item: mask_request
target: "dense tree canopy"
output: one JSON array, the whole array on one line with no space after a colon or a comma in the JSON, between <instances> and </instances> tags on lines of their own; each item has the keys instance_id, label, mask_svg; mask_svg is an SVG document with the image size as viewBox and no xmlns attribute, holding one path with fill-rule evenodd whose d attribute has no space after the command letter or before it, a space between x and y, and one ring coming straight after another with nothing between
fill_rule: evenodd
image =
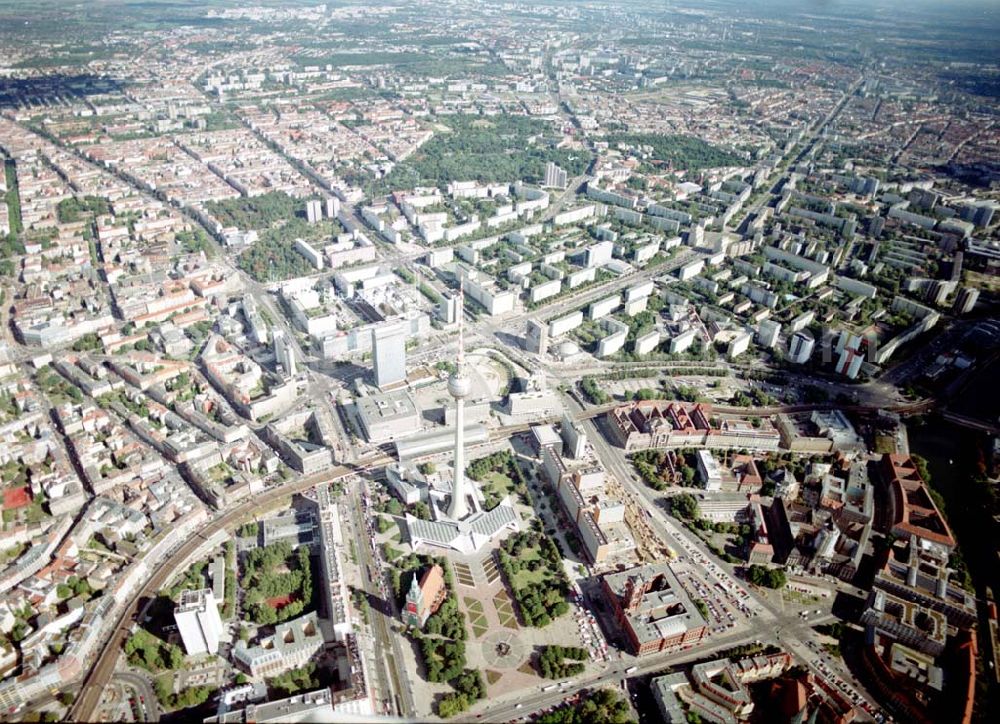
<instances>
[{"instance_id":1,"label":"dense tree canopy","mask_svg":"<svg viewBox=\"0 0 1000 724\"><path fill-rule=\"evenodd\" d=\"M274 191L263 195L205 202L207 212L225 227L233 226L244 230L251 229L260 231L271 227L278 222L290 220L299 215L304 215L306 200L293 197L282 191Z\"/></svg>"},{"instance_id":2,"label":"dense tree canopy","mask_svg":"<svg viewBox=\"0 0 1000 724\"><path fill-rule=\"evenodd\" d=\"M541 675L546 678L561 679L580 674L584 671L585 663L588 658L588 653L584 648L553 645L543 646L538 658L538 665Z\"/></svg>"},{"instance_id":3,"label":"dense tree canopy","mask_svg":"<svg viewBox=\"0 0 1000 724\"><path fill-rule=\"evenodd\" d=\"M748 573L748 580L753 584L775 589L783 588L787 582L787 578L783 569L775 568L774 569L755 564L750 566Z\"/></svg>"},{"instance_id":4,"label":"dense tree canopy","mask_svg":"<svg viewBox=\"0 0 1000 724\"><path fill-rule=\"evenodd\" d=\"M740 165L746 162L738 155L694 137L681 135L665 135L649 133L625 133L609 135L606 139L612 147L622 144L633 147L645 146L651 148L651 155L654 160L665 162L673 168L691 170Z\"/></svg>"},{"instance_id":5,"label":"dense tree canopy","mask_svg":"<svg viewBox=\"0 0 1000 724\"><path fill-rule=\"evenodd\" d=\"M548 122L523 116L502 115L488 117L457 115L440 119L451 131L438 133L407 160L397 165L385 180L386 188L396 189L422 185L444 185L454 181L475 180L482 182L540 181L544 176L544 165L550 161L557 163L571 176L580 175L592 159L587 152L559 149L541 140L544 135L555 131Z\"/></svg>"},{"instance_id":6,"label":"dense tree canopy","mask_svg":"<svg viewBox=\"0 0 1000 724\"><path fill-rule=\"evenodd\" d=\"M539 717L535 721L541 724L623 724L632 721L628 704L611 689L601 689L583 698L579 704L560 707Z\"/></svg>"}]
</instances>

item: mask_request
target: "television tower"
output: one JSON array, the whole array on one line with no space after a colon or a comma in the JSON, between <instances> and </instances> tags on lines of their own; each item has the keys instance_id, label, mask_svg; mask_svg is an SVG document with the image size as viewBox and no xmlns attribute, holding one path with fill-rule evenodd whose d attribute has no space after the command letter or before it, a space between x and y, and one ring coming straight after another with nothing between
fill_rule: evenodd
<instances>
[{"instance_id":1,"label":"television tower","mask_svg":"<svg viewBox=\"0 0 1000 724\"><path fill-rule=\"evenodd\" d=\"M468 516L469 512L466 498L464 468L464 400L470 392L470 384L464 370L464 284L460 284L458 301L459 331L459 349L456 370L449 376L448 387L449 394L455 399L455 450L452 497L448 511L449 519L461 520Z\"/></svg>"}]
</instances>

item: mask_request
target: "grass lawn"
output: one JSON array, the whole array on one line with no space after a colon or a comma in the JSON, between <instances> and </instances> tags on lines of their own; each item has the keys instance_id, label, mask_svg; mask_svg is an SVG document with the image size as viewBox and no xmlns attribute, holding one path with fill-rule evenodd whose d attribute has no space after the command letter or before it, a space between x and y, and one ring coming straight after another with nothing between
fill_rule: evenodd
<instances>
[{"instance_id":1,"label":"grass lawn","mask_svg":"<svg viewBox=\"0 0 1000 724\"><path fill-rule=\"evenodd\" d=\"M470 622L471 630L474 638L479 638L489 631L489 628L485 618L481 616L476 618L472 618Z\"/></svg>"},{"instance_id":2,"label":"grass lawn","mask_svg":"<svg viewBox=\"0 0 1000 724\"><path fill-rule=\"evenodd\" d=\"M485 676L486 680L489 685L492 685L498 682L502 676L500 672L493 670L485 670Z\"/></svg>"},{"instance_id":3,"label":"grass lawn","mask_svg":"<svg viewBox=\"0 0 1000 724\"><path fill-rule=\"evenodd\" d=\"M483 605L480 600L466 597L462 600L466 608L472 633L475 638L479 638L487 632L489 627L486 618L484 614Z\"/></svg>"},{"instance_id":4,"label":"grass lawn","mask_svg":"<svg viewBox=\"0 0 1000 724\"><path fill-rule=\"evenodd\" d=\"M480 482L480 486L483 494L484 502L484 506L488 511L495 507L502 501L504 497L513 492L515 484L509 476L500 472L492 471L484 475Z\"/></svg>"},{"instance_id":5,"label":"grass lawn","mask_svg":"<svg viewBox=\"0 0 1000 724\"><path fill-rule=\"evenodd\" d=\"M896 453L896 446L894 437L887 435L876 435L875 440L875 452L880 453Z\"/></svg>"},{"instance_id":6,"label":"grass lawn","mask_svg":"<svg viewBox=\"0 0 1000 724\"><path fill-rule=\"evenodd\" d=\"M499 620L502 626L517 630L519 627L513 609L512 603L506 593L499 593L493 600L494 606L497 612Z\"/></svg>"},{"instance_id":7,"label":"grass lawn","mask_svg":"<svg viewBox=\"0 0 1000 724\"><path fill-rule=\"evenodd\" d=\"M166 710L170 710L170 703L167 698L173 693L174 679L174 674L171 672L167 672L154 678L154 691L161 706Z\"/></svg>"},{"instance_id":8,"label":"grass lawn","mask_svg":"<svg viewBox=\"0 0 1000 724\"><path fill-rule=\"evenodd\" d=\"M505 474L497 472L490 472L485 477L481 484L484 490L489 489L495 492L501 496L508 494L513 491L515 485L511 478Z\"/></svg>"},{"instance_id":9,"label":"grass lawn","mask_svg":"<svg viewBox=\"0 0 1000 724\"><path fill-rule=\"evenodd\" d=\"M529 571L523 568L516 573L513 585L515 589L519 590L533 583L543 583L550 577L550 573L546 567L542 567L535 571ZM536 548L526 549L518 559L523 564L539 559L539 553L537 549Z\"/></svg>"}]
</instances>

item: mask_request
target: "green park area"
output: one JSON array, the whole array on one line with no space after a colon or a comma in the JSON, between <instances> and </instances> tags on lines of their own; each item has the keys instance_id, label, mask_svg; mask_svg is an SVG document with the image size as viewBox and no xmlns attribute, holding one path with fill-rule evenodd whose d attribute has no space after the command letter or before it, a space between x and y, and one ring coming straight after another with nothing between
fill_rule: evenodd
<instances>
[{"instance_id":1,"label":"green park area","mask_svg":"<svg viewBox=\"0 0 1000 724\"><path fill-rule=\"evenodd\" d=\"M331 672L324 668L318 666L316 662L308 662L302 667L289 670L267 680L268 689L274 697L286 697L301 692L314 690L321 686L329 686L332 682Z\"/></svg>"},{"instance_id":2,"label":"green park area","mask_svg":"<svg viewBox=\"0 0 1000 724\"><path fill-rule=\"evenodd\" d=\"M584 377L580 383L581 390L586 397L592 404L599 405L607 404L613 398L601 389L595 378L591 377Z\"/></svg>"},{"instance_id":3,"label":"green park area","mask_svg":"<svg viewBox=\"0 0 1000 724\"><path fill-rule=\"evenodd\" d=\"M301 546L293 552L291 544L285 540L265 547L250 550L244 560L241 580L244 590L244 606L248 618L258 624L272 624L296 617L312 606L314 592L312 567L308 547Z\"/></svg>"},{"instance_id":4,"label":"green park area","mask_svg":"<svg viewBox=\"0 0 1000 724\"><path fill-rule=\"evenodd\" d=\"M588 652L584 648L553 645L542 646L537 658L538 670L544 678L557 679L562 679L578 675L584 671L586 662L589 658Z\"/></svg>"},{"instance_id":5,"label":"green park area","mask_svg":"<svg viewBox=\"0 0 1000 724\"><path fill-rule=\"evenodd\" d=\"M591 693L577 704L566 704L547 711L534 720L537 724L591 724L598 722L605 724L622 724L635 721L628 702L611 689L600 689Z\"/></svg>"},{"instance_id":6,"label":"green park area","mask_svg":"<svg viewBox=\"0 0 1000 724\"><path fill-rule=\"evenodd\" d=\"M344 230L337 221L323 220L311 225L304 219L296 217L282 223L275 227L264 230L256 241L238 257L237 264L241 269L260 282L280 281L313 273L315 270L302 254L297 251L291 241L297 239L312 242L330 239Z\"/></svg>"},{"instance_id":7,"label":"green park area","mask_svg":"<svg viewBox=\"0 0 1000 724\"><path fill-rule=\"evenodd\" d=\"M682 135L670 135L647 133L624 133L609 135L606 140L612 148L620 144L636 147L647 147L650 151L650 157L652 161L667 165L671 168L690 170L740 165L746 162L743 158L729 151L694 137Z\"/></svg>"},{"instance_id":8,"label":"green park area","mask_svg":"<svg viewBox=\"0 0 1000 724\"><path fill-rule=\"evenodd\" d=\"M15 459L8 459L0 468L0 494L9 502L17 501L17 505L10 505L2 511L2 520L5 528L17 524L36 524L49 516L44 507L47 500L45 493L40 490L36 493L31 493L31 479L39 477L51 471L52 465L51 458L47 458L37 466L30 466Z\"/></svg>"},{"instance_id":9,"label":"green park area","mask_svg":"<svg viewBox=\"0 0 1000 724\"><path fill-rule=\"evenodd\" d=\"M438 697L436 704L437 714L443 718L454 716L466 710L478 699L485 697L486 689L480 671L466 668L466 641L468 637L465 616L460 609L455 591L455 581L449 564L445 559L415 554L396 559L390 572L394 594L400 607L404 606L406 594L414 577L418 578L430 566L437 564L443 567L447 596L436 612L427 619L422 630L412 627L407 631L418 647L425 679L430 682L450 684L453 690ZM474 621L474 632L486 626L481 604L477 609L469 611Z\"/></svg>"},{"instance_id":10,"label":"green park area","mask_svg":"<svg viewBox=\"0 0 1000 724\"><path fill-rule=\"evenodd\" d=\"M135 631L125 643L125 653L129 664L137 668L143 669L153 675L154 691L161 706L167 712L195 707L199 706L208 700L213 690L210 686L195 686L186 688L178 692L174 690L174 673L185 666L184 653L180 646L168 643L161 638L141 628Z\"/></svg>"},{"instance_id":11,"label":"green park area","mask_svg":"<svg viewBox=\"0 0 1000 724\"><path fill-rule=\"evenodd\" d=\"M105 198L92 196L85 196L81 198L69 197L61 200L57 206L57 216L60 223L73 223L84 220L84 217L90 217L94 215L106 215L110 213L110 206Z\"/></svg>"},{"instance_id":12,"label":"green park area","mask_svg":"<svg viewBox=\"0 0 1000 724\"><path fill-rule=\"evenodd\" d=\"M36 380L48 399L56 405L71 401L77 403L83 401L83 395L79 388L68 382L57 372L49 366L44 366L38 370Z\"/></svg>"},{"instance_id":13,"label":"green park area","mask_svg":"<svg viewBox=\"0 0 1000 724\"><path fill-rule=\"evenodd\" d=\"M260 231L297 217L305 218L305 210L306 200L294 197L282 191L274 191L262 195L205 202L205 206L208 213L226 227L233 226L244 230L248 229Z\"/></svg>"},{"instance_id":14,"label":"green park area","mask_svg":"<svg viewBox=\"0 0 1000 724\"><path fill-rule=\"evenodd\" d=\"M669 511L690 531L699 537L714 554L729 564L740 564L743 559L734 554L744 552L752 539L753 532L750 525L731 522L715 522L702 517L696 498L687 492L669 498Z\"/></svg>"},{"instance_id":15,"label":"green park area","mask_svg":"<svg viewBox=\"0 0 1000 724\"><path fill-rule=\"evenodd\" d=\"M787 582L787 577L783 569L779 568L771 568L755 564L750 566L747 575L748 579L752 584L773 589L779 589L784 587Z\"/></svg>"},{"instance_id":16,"label":"green park area","mask_svg":"<svg viewBox=\"0 0 1000 724\"><path fill-rule=\"evenodd\" d=\"M23 231L23 227L20 204L20 198L16 168L14 162L10 161L4 161L5 183L7 190L4 196L4 200L7 205L9 214L9 223L12 237L15 237Z\"/></svg>"},{"instance_id":17,"label":"green park area","mask_svg":"<svg viewBox=\"0 0 1000 724\"><path fill-rule=\"evenodd\" d=\"M557 163L572 177L581 174L592 159L587 152L556 148L542 139L555 133L555 128L546 121L515 115L480 116L454 115L444 120L445 130L440 130L414 154L396 166L384 181L386 189L408 188L417 185L445 185L454 181L509 182L517 179L538 182L544 177L545 164L550 161Z\"/></svg>"},{"instance_id":18,"label":"green park area","mask_svg":"<svg viewBox=\"0 0 1000 724\"><path fill-rule=\"evenodd\" d=\"M665 450L643 450L632 454L630 458L641 479L649 486L657 490L664 490L672 484L674 470L678 474L683 485L689 487L694 486L696 473L693 453L689 455L682 452L673 454Z\"/></svg>"},{"instance_id":19,"label":"green park area","mask_svg":"<svg viewBox=\"0 0 1000 724\"><path fill-rule=\"evenodd\" d=\"M206 211L224 226L232 226L245 230L257 230L260 238L239 256L237 262L240 268L260 282L278 281L309 274L314 271L313 266L292 245L291 240L300 239L314 243L328 240L344 231L342 225L334 219L324 219L310 224L306 219L305 208L307 199L293 197L284 192L277 191L253 197L244 197L206 203ZM185 242L185 248L195 250L204 247L196 240Z\"/></svg>"},{"instance_id":20,"label":"green park area","mask_svg":"<svg viewBox=\"0 0 1000 724\"><path fill-rule=\"evenodd\" d=\"M516 492L521 495L526 495L526 487L515 459L510 450L502 450L474 461L466 467L466 477L479 483L484 499L484 506L486 510L493 510L506 496Z\"/></svg>"},{"instance_id":21,"label":"green park area","mask_svg":"<svg viewBox=\"0 0 1000 724\"><path fill-rule=\"evenodd\" d=\"M562 565L562 558L553 541L539 531L520 531L504 540L498 553L500 567L516 600L522 622L527 626L544 627L569 610L566 601L570 585Z\"/></svg>"}]
</instances>

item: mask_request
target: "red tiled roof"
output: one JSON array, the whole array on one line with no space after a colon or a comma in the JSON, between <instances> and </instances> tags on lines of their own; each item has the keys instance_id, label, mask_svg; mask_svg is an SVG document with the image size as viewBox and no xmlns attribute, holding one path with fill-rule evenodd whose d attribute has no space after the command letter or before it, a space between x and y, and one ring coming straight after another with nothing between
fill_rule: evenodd
<instances>
[{"instance_id":1,"label":"red tiled roof","mask_svg":"<svg viewBox=\"0 0 1000 724\"><path fill-rule=\"evenodd\" d=\"M938 509L910 456L898 454L885 454L881 460L882 472L892 491L896 509L893 530L933 541L953 548L956 543L945 518Z\"/></svg>"},{"instance_id":2,"label":"red tiled roof","mask_svg":"<svg viewBox=\"0 0 1000 724\"><path fill-rule=\"evenodd\" d=\"M423 574L419 584L426 605L432 606L445 587L443 574L443 570L440 566L435 564Z\"/></svg>"}]
</instances>

